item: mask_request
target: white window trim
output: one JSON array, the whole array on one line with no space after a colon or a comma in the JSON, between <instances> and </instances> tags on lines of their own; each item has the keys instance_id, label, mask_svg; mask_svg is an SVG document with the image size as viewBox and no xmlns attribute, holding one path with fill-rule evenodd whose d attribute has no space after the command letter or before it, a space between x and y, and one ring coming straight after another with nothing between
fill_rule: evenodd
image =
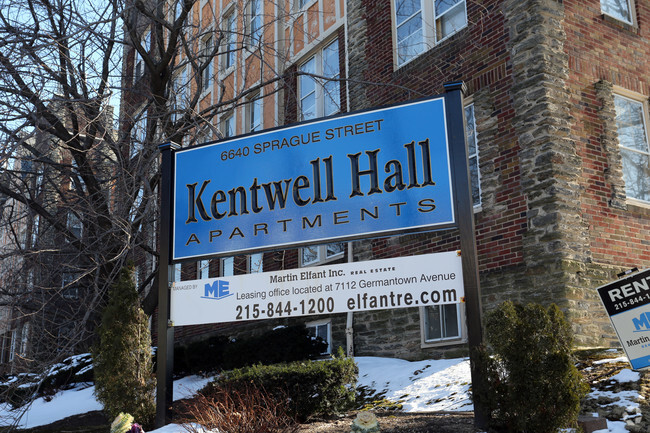
<instances>
[{"instance_id":1,"label":"white window trim","mask_svg":"<svg viewBox=\"0 0 650 433\"><path fill-rule=\"evenodd\" d=\"M261 8L260 17L260 40L253 41L252 28L252 24L254 16L252 12L252 5L254 0L246 0L244 17L245 17L244 27L245 33L245 38L246 56L250 56L253 52L259 48L263 48L264 44L264 35L265 29L264 16L265 18L264 10L265 0L258 0Z\"/></svg>"},{"instance_id":2,"label":"white window trim","mask_svg":"<svg viewBox=\"0 0 650 433\"><path fill-rule=\"evenodd\" d=\"M332 340L331 336L332 330L331 319L321 319L323 320L318 320L304 323L306 328L312 327L316 327L324 325L327 325L327 343L328 345L326 351L320 353L323 355L332 353Z\"/></svg>"},{"instance_id":3,"label":"white window trim","mask_svg":"<svg viewBox=\"0 0 650 433\"><path fill-rule=\"evenodd\" d=\"M210 260L200 260L198 261L197 262L197 279L205 279L209 278L210 262Z\"/></svg>"},{"instance_id":4,"label":"white window trim","mask_svg":"<svg viewBox=\"0 0 650 433\"><path fill-rule=\"evenodd\" d=\"M264 260L263 261L264 255L263 253L255 253L247 256L247 273L259 273L263 272ZM253 272L253 261L257 259L258 258L259 258L261 263L260 262L260 267L258 271Z\"/></svg>"},{"instance_id":5,"label":"white window trim","mask_svg":"<svg viewBox=\"0 0 650 433\"><path fill-rule=\"evenodd\" d=\"M254 95L250 97L247 101L245 108L245 114L246 122L245 129L247 133L263 131L264 127L264 117L263 112L264 110L263 97L260 91ZM260 111L259 114L260 123L258 129L253 129L252 123L254 111L258 107Z\"/></svg>"},{"instance_id":6,"label":"white window trim","mask_svg":"<svg viewBox=\"0 0 650 433\"><path fill-rule=\"evenodd\" d=\"M298 62L298 70L302 70L303 66L313 59L315 60L316 66L314 74L324 76L323 65L323 52L334 43L339 41L336 37L324 41L326 42L319 44L317 48L311 51ZM309 119L316 119L326 116L324 108L325 96L324 88L326 83L314 78L315 88L316 113L314 117ZM298 79L298 113L300 117L299 121L303 121L302 100L302 91L300 87L300 79ZM339 90L339 110L333 113L327 114L329 116L337 114L341 112L341 107L342 103L340 95L340 87ZM339 70L338 77L340 80L341 70L341 65L339 60ZM339 44L339 59L341 48Z\"/></svg>"},{"instance_id":7,"label":"white window trim","mask_svg":"<svg viewBox=\"0 0 650 433\"><path fill-rule=\"evenodd\" d=\"M222 25L228 21L232 17L234 21L234 34L229 27L226 30L228 34L232 34L234 40L235 50L237 49L238 37L237 29L238 27L236 10L234 6L227 9L222 15L221 21ZM229 54L228 52L224 52L220 57L219 71L222 76L229 75L235 69L237 62L237 51L233 52L234 58L232 64L226 66L226 59ZM228 42L227 38L224 38L223 43L226 51L228 51Z\"/></svg>"},{"instance_id":8,"label":"white window trim","mask_svg":"<svg viewBox=\"0 0 650 433\"><path fill-rule=\"evenodd\" d=\"M445 41L469 26L469 18L467 14L467 0L462 0L465 13L465 25L446 36L438 40L437 35L435 9L435 2L428 0L421 0L421 7L420 12L422 15L422 35L425 48L418 54L400 64L398 54L397 25L397 21L396 0L391 0L391 12L393 51L393 56L394 70L398 70Z\"/></svg>"},{"instance_id":9,"label":"white window trim","mask_svg":"<svg viewBox=\"0 0 650 433\"><path fill-rule=\"evenodd\" d=\"M220 276L232 276L235 274L234 257L232 256L230 257L225 257L220 259ZM231 261L232 263L232 274L225 274L224 270L226 261Z\"/></svg>"},{"instance_id":10,"label":"white window trim","mask_svg":"<svg viewBox=\"0 0 650 433\"><path fill-rule=\"evenodd\" d=\"M626 0L630 14L630 21L625 20L615 16L611 15L604 11L602 6L603 0L600 1L601 9L601 13L605 16L610 18L613 20L633 26L637 26L636 8L634 0Z\"/></svg>"},{"instance_id":11,"label":"white window trim","mask_svg":"<svg viewBox=\"0 0 650 433\"><path fill-rule=\"evenodd\" d=\"M202 98L211 92L214 86L215 78L215 69L214 65L215 57L212 57L209 62L209 66L204 69L202 73L202 77L201 96ZM206 30L209 34L202 38L201 41L202 52L207 56L214 48L215 39L213 30L210 28ZM210 41L210 45L208 47L207 42Z\"/></svg>"},{"instance_id":12,"label":"white window trim","mask_svg":"<svg viewBox=\"0 0 650 433\"><path fill-rule=\"evenodd\" d=\"M299 253L299 267L309 267L323 265L339 259L345 255L347 248L343 248L341 252L335 254L327 258L327 245L330 243L327 243L310 247L318 249L318 259L312 262L307 264L303 263L303 256L302 252L303 248L300 248Z\"/></svg>"},{"instance_id":13,"label":"white window trim","mask_svg":"<svg viewBox=\"0 0 650 433\"><path fill-rule=\"evenodd\" d=\"M461 344L467 342L468 340L466 325L466 309L464 303L458 303L458 313L459 329L461 334L460 337L445 338L434 340L426 340L426 307L424 306L419 307L421 344L421 348L428 348L446 346Z\"/></svg>"},{"instance_id":14,"label":"white window trim","mask_svg":"<svg viewBox=\"0 0 650 433\"><path fill-rule=\"evenodd\" d=\"M613 85L613 94L642 104L643 108L644 126L649 155L650 153L650 106L647 96L640 93L629 90L616 85ZM650 202L631 197L627 197L627 191L626 193L626 203L634 206L650 208ZM621 145L618 142L618 151L620 152ZM617 142L618 140L618 134L617 136Z\"/></svg>"},{"instance_id":15,"label":"white window trim","mask_svg":"<svg viewBox=\"0 0 650 433\"><path fill-rule=\"evenodd\" d=\"M464 101L464 110L471 106L474 113L474 138L475 142L474 145L476 150L477 168L477 179L479 194L479 203L473 203L474 212L480 212L482 209L482 188L481 184L480 161L480 156L479 141L477 127L475 105L472 97L467 97ZM469 154L469 143L468 146L468 162L472 155ZM470 181L471 179L471 172L470 174Z\"/></svg>"},{"instance_id":16,"label":"white window trim","mask_svg":"<svg viewBox=\"0 0 650 433\"><path fill-rule=\"evenodd\" d=\"M226 114L221 118L220 125L220 131L224 139L225 138L231 138L237 135L236 111L233 111ZM228 119L232 119L233 125L233 130L231 136L226 133L227 129L226 127Z\"/></svg>"}]
</instances>

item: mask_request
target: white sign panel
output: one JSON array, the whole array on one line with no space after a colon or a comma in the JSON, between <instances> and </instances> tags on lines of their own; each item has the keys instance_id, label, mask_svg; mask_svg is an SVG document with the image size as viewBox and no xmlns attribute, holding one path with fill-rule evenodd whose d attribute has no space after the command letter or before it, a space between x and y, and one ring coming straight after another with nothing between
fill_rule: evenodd
<instances>
[{"instance_id":1,"label":"white sign panel","mask_svg":"<svg viewBox=\"0 0 650 433\"><path fill-rule=\"evenodd\" d=\"M650 367L650 268L600 287L597 289L615 330L632 366L636 370Z\"/></svg>"},{"instance_id":2,"label":"white sign panel","mask_svg":"<svg viewBox=\"0 0 650 433\"><path fill-rule=\"evenodd\" d=\"M316 267L178 282L174 283L171 290L171 310L170 317L175 326L303 316L459 303L465 301L460 252L449 252Z\"/></svg>"}]
</instances>

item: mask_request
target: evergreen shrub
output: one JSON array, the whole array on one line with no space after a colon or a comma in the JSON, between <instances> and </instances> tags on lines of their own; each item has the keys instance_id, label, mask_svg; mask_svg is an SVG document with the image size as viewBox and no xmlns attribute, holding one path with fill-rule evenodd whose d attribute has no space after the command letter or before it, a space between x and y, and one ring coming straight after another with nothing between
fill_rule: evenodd
<instances>
[{"instance_id":1,"label":"evergreen shrub","mask_svg":"<svg viewBox=\"0 0 650 433\"><path fill-rule=\"evenodd\" d=\"M474 387L474 403L482 407L488 418L489 427L498 431L536 433L556 433L558 428L575 426L580 407L580 401L588 389L575 365L572 355L573 342L570 326L560 309L554 304L546 308L536 304L521 305L507 301L486 316L486 335L491 351L483 347L478 350L474 367L486 383L481 391Z\"/></svg>"},{"instance_id":2,"label":"evergreen shrub","mask_svg":"<svg viewBox=\"0 0 650 433\"><path fill-rule=\"evenodd\" d=\"M150 335L147 316L140 307L139 298L133 281L131 268L122 268L119 278L109 294L109 300L102 316L102 321L97 331L99 342L93 349L96 395L111 420L122 412L132 414L139 424L151 424L155 414L155 379L153 375Z\"/></svg>"},{"instance_id":3,"label":"evergreen shrub","mask_svg":"<svg viewBox=\"0 0 650 433\"><path fill-rule=\"evenodd\" d=\"M269 365L256 365L224 372L200 392L209 398L221 389L228 389L244 393L252 385L281 399L285 399L289 414L303 421L314 415L330 415L342 412L352 407L355 400L355 387L358 370L352 358L345 357L341 350L340 355L329 360L317 361L306 361Z\"/></svg>"}]
</instances>

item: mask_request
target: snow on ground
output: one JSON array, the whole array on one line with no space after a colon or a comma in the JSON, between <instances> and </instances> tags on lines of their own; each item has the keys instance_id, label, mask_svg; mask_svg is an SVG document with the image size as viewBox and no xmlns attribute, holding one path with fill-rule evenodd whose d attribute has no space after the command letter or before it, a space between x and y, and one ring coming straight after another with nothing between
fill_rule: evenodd
<instances>
[{"instance_id":1,"label":"snow on ground","mask_svg":"<svg viewBox=\"0 0 650 433\"><path fill-rule=\"evenodd\" d=\"M469 360L465 358L442 360L429 360L413 362L398 359L371 357L355 357L359 370L359 386L374 390L382 397L388 400L401 403L404 411L411 412L442 411L472 411L473 407L469 394L470 380ZM47 399L39 398L26 410L19 409L12 411L5 405L0 405L0 425L6 424L6 420L20 417L19 428L30 428L51 423L66 417L102 409L93 394L94 386L81 384L73 389L62 391ZM195 376L189 376L174 382L174 400L189 397L212 379ZM638 380L638 373L625 369L610 379L622 382ZM148 433L188 433L181 425L171 424ZM608 430L602 430L597 433L626 433L624 422L608 422ZM639 406L635 399L639 397L638 392L623 391L615 394L626 400L626 404ZM593 391L592 396L607 395L605 391ZM608 361L621 361L620 357Z\"/></svg>"}]
</instances>

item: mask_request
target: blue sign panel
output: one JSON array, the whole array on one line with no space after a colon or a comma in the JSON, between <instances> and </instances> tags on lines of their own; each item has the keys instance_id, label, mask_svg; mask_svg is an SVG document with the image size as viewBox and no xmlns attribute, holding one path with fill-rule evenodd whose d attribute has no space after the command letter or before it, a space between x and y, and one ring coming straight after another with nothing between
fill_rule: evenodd
<instances>
[{"instance_id":1,"label":"blue sign panel","mask_svg":"<svg viewBox=\"0 0 650 433\"><path fill-rule=\"evenodd\" d=\"M394 233L399 231L454 225L454 215L444 97L297 125L174 152L175 171L173 211L172 260L222 255L283 247L329 242L363 236Z\"/></svg>"}]
</instances>

